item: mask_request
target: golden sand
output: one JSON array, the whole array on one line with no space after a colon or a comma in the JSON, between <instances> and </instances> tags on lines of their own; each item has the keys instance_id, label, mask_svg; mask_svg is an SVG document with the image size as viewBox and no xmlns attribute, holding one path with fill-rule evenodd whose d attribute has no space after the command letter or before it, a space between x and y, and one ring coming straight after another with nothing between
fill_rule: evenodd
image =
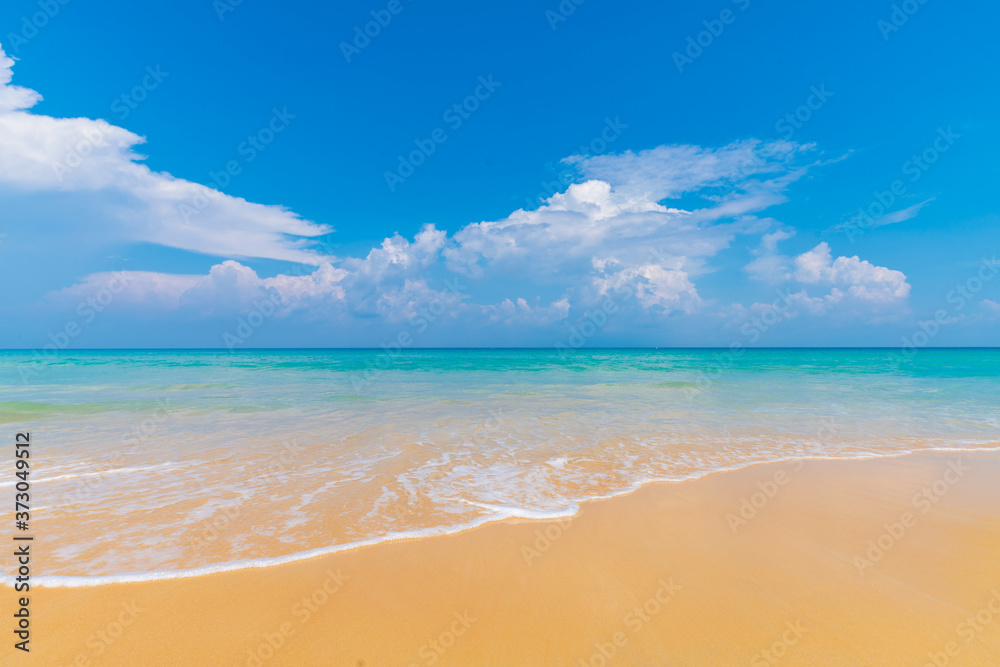
<instances>
[{"instance_id":1,"label":"golden sand","mask_svg":"<svg viewBox=\"0 0 1000 667\"><path fill-rule=\"evenodd\" d=\"M653 484L627 496L587 503L571 522L508 521L449 536L386 543L281 566L176 580L82 588L38 588L31 592L32 632L30 659L12 648L12 620L8 611L0 665L356 665L1000 665L1000 454L954 452L872 460L790 462L755 466L687 482ZM14 592L3 588L3 610L14 610Z\"/></svg>"}]
</instances>

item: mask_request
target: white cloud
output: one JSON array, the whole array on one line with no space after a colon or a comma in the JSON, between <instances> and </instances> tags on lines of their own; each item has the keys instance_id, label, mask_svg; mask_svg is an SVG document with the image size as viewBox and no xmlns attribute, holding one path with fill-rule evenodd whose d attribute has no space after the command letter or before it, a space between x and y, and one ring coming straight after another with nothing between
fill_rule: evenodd
<instances>
[{"instance_id":1,"label":"white cloud","mask_svg":"<svg viewBox=\"0 0 1000 667\"><path fill-rule=\"evenodd\" d=\"M792 273L791 258L777 252L777 243L792 238L795 234L794 230L779 230L763 235L760 245L753 253L757 257L744 268L753 279L765 281L774 284L790 280Z\"/></svg>"},{"instance_id":2,"label":"white cloud","mask_svg":"<svg viewBox=\"0 0 1000 667\"><path fill-rule=\"evenodd\" d=\"M891 224L907 221L915 217L925 205L937 198L931 197L923 201L905 208L875 218L858 216L847 222L835 226L834 229L839 230L854 230L860 228L866 228L871 229Z\"/></svg>"},{"instance_id":3,"label":"white cloud","mask_svg":"<svg viewBox=\"0 0 1000 667\"><path fill-rule=\"evenodd\" d=\"M795 268L794 276L799 282L809 284L828 284L836 286L834 292L840 293L839 287L846 288L846 295L854 299L876 303L887 303L904 300L908 297L911 288L902 272L874 265L855 256L849 257L842 256L833 261L830 246L824 241L811 250L796 257L794 262Z\"/></svg>"},{"instance_id":4,"label":"white cloud","mask_svg":"<svg viewBox=\"0 0 1000 667\"><path fill-rule=\"evenodd\" d=\"M857 257L834 257L826 242L796 257L780 254L778 244L793 237L795 231L759 213L786 200L788 187L807 172L801 162L815 147L786 141L744 140L717 148L670 144L643 151L565 159L579 171L579 181L546 199L537 210L518 210L501 219L468 224L451 234L427 224L411 240L396 233L360 257L327 258L312 250L312 239L331 230L281 207L253 203L146 167L136 149L146 139L101 120L50 117L29 112L41 98L37 92L11 84L13 60L0 53L0 187L40 200L68 192L104 226L98 230L111 242L146 242L225 258L201 276L136 271L91 274L72 286L48 296L50 301L72 306L122 280L125 286L115 292L116 307L147 313L180 311L206 316L245 309L260 298L275 301L279 318L300 312L306 318L403 323L432 316L435 320L512 327L558 327L610 298L621 302L618 318L640 317L648 324L675 313L692 314L714 305L698 291L699 278L715 270L712 260L742 236L757 247L746 270L753 278L774 283L799 283L788 299L795 313L821 315L839 307L870 314L905 302L910 288L903 273L874 265ZM234 258L265 258L305 263L317 267L305 273L265 276ZM894 214L893 222L915 214L924 202ZM454 289L455 277L468 281L467 289ZM739 312L751 312L767 306L756 304Z\"/></svg>"},{"instance_id":5,"label":"white cloud","mask_svg":"<svg viewBox=\"0 0 1000 667\"><path fill-rule=\"evenodd\" d=\"M280 275L263 279L252 269L231 259L214 266L205 276L135 271L107 272L92 274L77 284L50 295L49 300L54 303L71 304L100 298L101 293L111 294L108 305L127 306L143 312L166 311L185 309L208 315L238 311L249 307L256 300L269 300L278 305L278 311L283 314L319 305L345 301L346 296L342 283L348 272L325 263L306 275Z\"/></svg>"},{"instance_id":6,"label":"white cloud","mask_svg":"<svg viewBox=\"0 0 1000 667\"><path fill-rule=\"evenodd\" d=\"M105 121L82 118L55 118L27 111L42 98L37 92L11 84L13 61L0 50L0 164L0 186L30 194L72 192L84 196L77 205L94 211L109 238L152 243L222 257L256 257L319 264L323 259L310 249L310 238L329 233L329 228L303 219L283 207L255 204L146 167L134 149L146 139ZM91 235L99 230L87 229Z\"/></svg>"},{"instance_id":7,"label":"white cloud","mask_svg":"<svg viewBox=\"0 0 1000 667\"><path fill-rule=\"evenodd\" d=\"M570 307L569 299L565 297L546 306L529 304L525 298L517 298L513 301L508 298L497 304L482 306L482 311L487 315L489 322L495 324L499 323L509 327L516 326L543 326L567 319Z\"/></svg>"}]
</instances>

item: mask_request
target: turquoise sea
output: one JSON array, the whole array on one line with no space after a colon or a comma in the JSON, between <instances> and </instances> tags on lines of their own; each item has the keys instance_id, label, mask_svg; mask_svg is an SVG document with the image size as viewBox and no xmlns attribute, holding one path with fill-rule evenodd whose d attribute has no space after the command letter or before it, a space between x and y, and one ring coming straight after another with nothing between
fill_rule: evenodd
<instances>
[{"instance_id":1,"label":"turquoise sea","mask_svg":"<svg viewBox=\"0 0 1000 667\"><path fill-rule=\"evenodd\" d=\"M281 562L379 540L449 532L501 518L571 516L583 500L627 492L649 481L688 479L719 470L794 457L873 457L924 449L1000 448L1000 349L925 349L911 355L896 349L471 350L65 351L48 355L30 351L0 351L0 421L12 442L15 431L30 430L34 438L33 527L40 535L38 564L43 583L71 585L160 577Z\"/></svg>"}]
</instances>

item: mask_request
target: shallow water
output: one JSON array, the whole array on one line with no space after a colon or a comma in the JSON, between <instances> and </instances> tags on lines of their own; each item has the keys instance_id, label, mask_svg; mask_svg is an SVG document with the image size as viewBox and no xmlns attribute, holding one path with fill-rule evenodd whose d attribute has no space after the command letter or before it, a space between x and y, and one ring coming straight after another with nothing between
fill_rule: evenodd
<instances>
[{"instance_id":1,"label":"shallow water","mask_svg":"<svg viewBox=\"0 0 1000 667\"><path fill-rule=\"evenodd\" d=\"M571 515L582 500L626 492L647 481L688 479L719 470L793 457L854 457L892 455L927 448L994 448L1000 445L1000 350L923 350L911 358L895 350L791 350L597 350L562 353L554 350L260 351L121 351L65 352L44 359L34 352L0 352L0 421L11 440L18 429L33 432L32 530L37 536L35 565L43 583L100 583L101 579L70 580L64 576L125 575L118 580L175 576L182 570L263 565L395 536L444 532L510 516L538 517ZM13 466L0 489L13 494Z\"/></svg>"}]
</instances>

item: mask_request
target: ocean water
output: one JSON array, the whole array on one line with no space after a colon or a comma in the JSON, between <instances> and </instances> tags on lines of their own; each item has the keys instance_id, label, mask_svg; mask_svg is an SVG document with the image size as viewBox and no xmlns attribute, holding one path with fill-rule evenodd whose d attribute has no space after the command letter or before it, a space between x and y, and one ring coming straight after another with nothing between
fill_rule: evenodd
<instances>
[{"instance_id":1,"label":"ocean water","mask_svg":"<svg viewBox=\"0 0 1000 667\"><path fill-rule=\"evenodd\" d=\"M283 562L382 540L445 533L509 517L541 518L573 515L581 501L628 492L650 481L689 479L720 470L797 457L874 457L927 449L1000 448L1000 349L923 350L909 357L898 350L785 350L600 350L408 350L394 353L366 350L193 351L66 351L44 358L33 352L0 351L0 424L12 443L15 431L32 431L32 531L36 536L36 582L51 585L81 585L178 576ZM13 465L0 481L0 494L14 492Z\"/></svg>"}]
</instances>

